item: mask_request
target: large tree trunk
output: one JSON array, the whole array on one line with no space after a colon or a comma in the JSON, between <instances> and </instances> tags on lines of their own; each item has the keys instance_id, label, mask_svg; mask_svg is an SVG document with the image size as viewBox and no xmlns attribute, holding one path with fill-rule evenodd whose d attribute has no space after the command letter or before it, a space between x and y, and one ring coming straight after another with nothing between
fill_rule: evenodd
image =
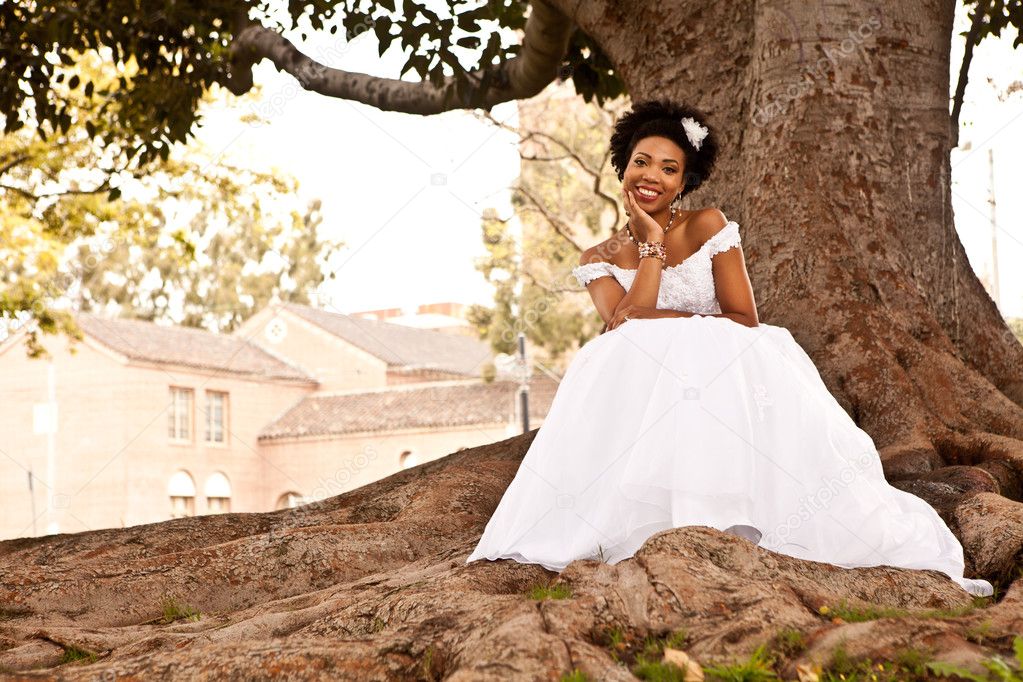
<instances>
[{"instance_id":1,"label":"large tree trunk","mask_svg":"<svg viewBox=\"0 0 1023 682\"><path fill-rule=\"evenodd\" d=\"M1023 550L1021 491L1023 487L1023 350L971 269L953 225L950 179L949 53L956 0L874 4L865 0L809 4L796 0L696 1L533 0L520 56L474 74L491 71L495 85L458 96L449 77L438 86L372 79L314 63L279 36L254 24L241 32L232 48L235 90L244 91L252 78L244 72L264 56L314 90L333 96L355 98L379 107L423 114L459 107L464 96L483 106L531 95L552 78L576 23L607 54L635 101L667 95L705 109L721 137L722 155L714 176L690 201L688 208L714 205L739 222L761 322L787 327L817 365L829 390L878 446L889 481L930 501L961 537L970 567L983 565L987 579L1012 579ZM997 546L999 559L993 562L989 547Z\"/></svg>"},{"instance_id":2,"label":"large tree trunk","mask_svg":"<svg viewBox=\"0 0 1023 682\"><path fill-rule=\"evenodd\" d=\"M949 53L955 3L951 0L877 5L860 0L818 7L794 0L718 4L684 0L680 2L585 3L574 19L608 54L636 100L669 95L705 109L721 134L722 158L711 181L691 198L689 208L714 205L739 222L761 322L787 327L816 363L828 388L879 447L889 480L931 501L950 523L961 521L953 511L972 493L991 490L1018 501L1023 476L1023 350L973 272L953 226L950 181Z\"/></svg>"}]
</instances>

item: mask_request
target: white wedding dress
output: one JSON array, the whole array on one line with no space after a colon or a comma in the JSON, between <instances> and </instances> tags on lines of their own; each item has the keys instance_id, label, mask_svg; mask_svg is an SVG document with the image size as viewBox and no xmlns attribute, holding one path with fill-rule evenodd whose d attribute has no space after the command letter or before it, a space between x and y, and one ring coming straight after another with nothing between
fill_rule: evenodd
<instances>
[{"instance_id":1,"label":"white wedding dress","mask_svg":"<svg viewBox=\"0 0 1023 682\"><path fill-rule=\"evenodd\" d=\"M561 381L546 418L467 562L507 558L560 571L575 559L599 559L612 564L632 556L651 534L674 527L703 525L740 535L770 551L849 568L880 565L941 571L973 595L988 596L994 591L989 581L964 578L964 549L937 513L925 500L889 485L871 437L858 427L827 389L811 359L785 328L761 323L755 329L712 314L721 312L715 292L711 258L741 243L737 222L730 221L687 260L662 272L657 308L697 312L691 317L628 320L615 329L593 338L577 352ZM595 277L612 276L628 291L637 271L602 262L576 267L572 272L583 286Z\"/></svg>"}]
</instances>

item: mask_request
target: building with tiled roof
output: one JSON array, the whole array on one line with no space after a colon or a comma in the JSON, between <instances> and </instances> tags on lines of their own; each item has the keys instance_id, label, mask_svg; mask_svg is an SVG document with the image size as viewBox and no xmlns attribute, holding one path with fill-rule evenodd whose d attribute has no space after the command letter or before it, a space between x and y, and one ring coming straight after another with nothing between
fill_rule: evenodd
<instances>
[{"instance_id":1,"label":"building with tiled roof","mask_svg":"<svg viewBox=\"0 0 1023 682\"><path fill-rule=\"evenodd\" d=\"M146 523L195 514L267 511L335 495L420 463L522 432L517 382L483 380L493 356L487 343L461 333L409 326L290 303L267 306L230 334L82 313L75 316L84 338L43 337L49 358L27 358L24 329L0 342L0 451L0 490L5 500L0 539ZM529 429L542 425L558 382L541 374L530 381Z\"/></svg>"},{"instance_id":2,"label":"building with tiled roof","mask_svg":"<svg viewBox=\"0 0 1023 682\"><path fill-rule=\"evenodd\" d=\"M441 333L435 330L417 328L381 321L359 318L293 303L287 303L280 307L286 312L296 315L330 333L384 360L390 369L413 370L428 370L452 376L479 377L482 365L491 360L492 354L488 345L478 339Z\"/></svg>"},{"instance_id":3,"label":"building with tiled roof","mask_svg":"<svg viewBox=\"0 0 1023 682\"><path fill-rule=\"evenodd\" d=\"M517 397L520 383L511 381L467 382L462 381L412 385L348 392L310 394L261 431L259 441L307 438L359 433L390 432L407 429L472 427L517 424ZM558 384L544 375L538 375L530 381L530 422L542 420L548 411Z\"/></svg>"},{"instance_id":4,"label":"building with tiled roof","mask_svg":"<svg viewBox=\"0 0 1023 682\"><path fill-rule=\"evenodd\" d=\"M259 346L241 337L213 334L200 329L158 324L141 320L102 317L94 314L82 313L76 316L76 322L85 334L128 360L227 372L271 379L292 379L307 382L316 382L315 377L282 359L275 357Z\"/></svg>"}]
</instances>

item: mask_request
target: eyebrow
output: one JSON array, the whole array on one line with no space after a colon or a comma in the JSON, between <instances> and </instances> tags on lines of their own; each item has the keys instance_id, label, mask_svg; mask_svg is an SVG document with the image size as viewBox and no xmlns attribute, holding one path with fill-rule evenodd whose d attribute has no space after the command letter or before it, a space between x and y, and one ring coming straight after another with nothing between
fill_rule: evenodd
<instances>
[{"instance_id":1,"label":"eyebrow","mask_svg":"<svg viewBox=\"0 0 1023 682\"><path fill-rule=\"evenodd\" d=\"M661 162L672 162L678 164L678 163L679 162L674 159L670 158L665 158L661 160L663 161ZM643 155L649 157L650 157L650 155L644 152L638 152L635 154L639 155Z\"/></svg>"}]
</instances>

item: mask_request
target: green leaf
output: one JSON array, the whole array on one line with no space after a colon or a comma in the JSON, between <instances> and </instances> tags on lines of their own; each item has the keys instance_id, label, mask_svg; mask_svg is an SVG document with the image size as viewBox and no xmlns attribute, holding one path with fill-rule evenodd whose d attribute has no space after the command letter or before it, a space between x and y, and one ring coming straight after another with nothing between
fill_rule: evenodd
<instances>
[{"instance_id":1,"label":"green leaf","mask_svg":"<svg viewBox=\"0 0 1023 682\"><path fill-rule=\"evenodd\" d=\"M965 669L946 662L927 662L926 667L936 674L947 677L956 676L976 682L986 682L987 678L976 675Z\"/></svg>"},{"instance_id":2,"label":"green leaf","mask_svg":"<svg viewBox=\"0 0 1023 682\"><path fill-rule=\"evenodd\" d=\"M379 44L379 55L382 56L389 46L395 36L391 35L390 30L392 23L390 17L380 17L376 22L373 28Z\"/></svg>"}]
</instances>

